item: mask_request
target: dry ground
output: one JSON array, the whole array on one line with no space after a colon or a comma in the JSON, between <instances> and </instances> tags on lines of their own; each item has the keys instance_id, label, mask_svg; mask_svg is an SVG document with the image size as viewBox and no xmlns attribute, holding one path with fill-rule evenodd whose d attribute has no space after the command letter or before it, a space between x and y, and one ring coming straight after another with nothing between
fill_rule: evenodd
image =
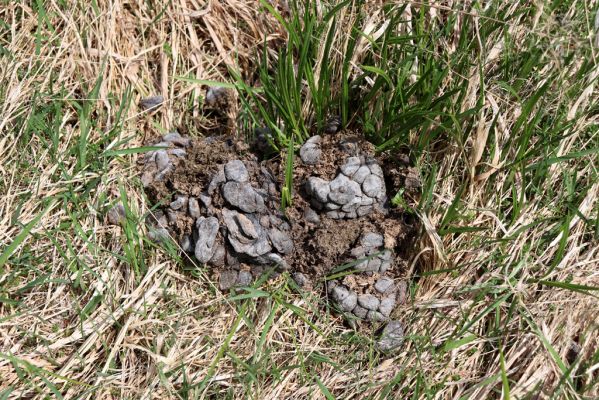
<instances>
[{"instance_id":1,"label":"dry ground","mask_svg":"<svg viewBox=\"0 0 599 400\"><path fill-rule=\"evenodd\" d=\"M186 268L174 257L143 240L143 227L131 222L125 229L105 225L104 211L119 197L126 199L132 215L142 216L149 212L134 163L137 155L117 150L142 146L146 137L177 127L197 136L210 127L198 108L206 86L177 78L230 81L226 66L235 66L250 75L264 40L274 47L286 39L280 24L252 0L94 1L1 2L0 4L0 387L0 398L245 398L268 399L295 398L510 398L598 398L599 350L597 289L599 281L597 145L598 141L597 43L593 32L597 1L570 2L559 21L543 10L543 2L516 2L513 9L533 7L532 18L513 19L504 26L513 39L507 49L501 33L469 38L480 42L488 69L481 71L473 61L464 106L483 101L469 140L431 151L422 163L424 181L433 161L437 179L429 198L431 206L420 217L425 227L412 265L416 276L409 303L397 313L406 324L408 337L400 352L383 358L370 348L371 330L352 331L313 297L292 292L283 277L246 297L220 293L200 268ZM556 152L532 159L523 169L510 167L522 149L509 149L511 131L522 113L534 113L509 99L508 88L490 84L481 100L480 74L490 74L503 53L524 49L531 34L547 39L549 53L571 46L588 46L590 57L563 64L558 54L536 72L562 77L551 84L549 109L569 107L567 134L552 145ZM379 1L371 1L362 29L375 34L389 28ZM463 230L455 234L439 232L458 193ZM431 24L440 24L457 4L449 0L424 9ZM460 23L482 23L471 3L461 5L456 26L448 26L459 40ZM167 103L157 112L142 112L137 101L152 94L163 94ZM564 27L556 37L554 27L580 12L587 37ZM542 184L525 178L525 168L550 160ZM340 14L338 42L355 16L355 9ZM507 212L504 200L517 198L520 210ZM361 53L370 49L364 40L356 55L356 69ZM422 10L415 2L405 15ZM524 82L533 94L538 83ZM590 64L583 75L577 73L582 64Z\"/></svg>"}]
</instances>

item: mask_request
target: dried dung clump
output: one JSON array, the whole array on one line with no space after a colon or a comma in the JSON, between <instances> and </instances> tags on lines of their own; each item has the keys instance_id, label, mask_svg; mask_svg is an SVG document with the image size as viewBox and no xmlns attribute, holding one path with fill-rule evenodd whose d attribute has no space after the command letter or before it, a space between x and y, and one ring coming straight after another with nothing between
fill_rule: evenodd
<instances>
[{"instance_id":1,"label":"dried dung clump","mask_svg":"<svg viewBox=\"0 0 599 400\"><path fill-rule=\"evenodd\" d=\"M281 188L285 165L280 159L262 161L242 142L222 137L212 137L192 140L171 132L154 145L164 149L148 153L141 161L142 180L151 201L161 204L149 222L151 239L161 241L170 236L177 240L182 250L217 273L221 289L225 290L237 285L247 285L267 270L288 271L300 286L308 287L326 277L326 292L338 309L357 318L375 321L389 321L397 304L405 298L405 254L409 253L414 227L405 224L402 213L389 207L389 196L396 194L395 179L385 176L384 167L375 155L373 146L360 137L339 133L309 138L299 150L293 175L294 191L293 205L282 212L280 206Z\"/></svg>"}]
</instances>

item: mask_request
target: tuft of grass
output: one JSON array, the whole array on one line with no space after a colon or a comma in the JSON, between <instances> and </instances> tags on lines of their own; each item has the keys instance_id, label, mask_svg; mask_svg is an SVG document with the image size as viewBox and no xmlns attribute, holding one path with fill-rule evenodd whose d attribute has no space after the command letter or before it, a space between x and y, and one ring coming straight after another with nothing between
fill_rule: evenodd
<instances>
[{"instance_id":1,"label":"tuft of grass","mask_svg":"<svg viewBox=\"0 0 599 400\"><path fill-rule=\"evenodd\" d=\"M323 129L330 117L340 113L344 115L344 125L347 121L347 110L349 106L349 95L346 82L349 72L349 68L358 34L356 34L345 44L339 36L337 21L340 13L359 6L359 2L355 4L346 0L334 5L326 3L319 4L294 0L290 2L290 18L284 18L268 1L260 0L261 6L281 23L287 34L286 42L276 50L276 54L265 44L257 66L259 81L259 91L243 80L238 72L231 71L238 82L237 88L244 104L250 111L250 115L255 125L266 125L273 133L272 144L277 147L287 147L290 140L300 145L315 132ZM345 90L340 94L342 85ZM340 66L344 71L339 73Z\"/></svg>"}]
</instances>

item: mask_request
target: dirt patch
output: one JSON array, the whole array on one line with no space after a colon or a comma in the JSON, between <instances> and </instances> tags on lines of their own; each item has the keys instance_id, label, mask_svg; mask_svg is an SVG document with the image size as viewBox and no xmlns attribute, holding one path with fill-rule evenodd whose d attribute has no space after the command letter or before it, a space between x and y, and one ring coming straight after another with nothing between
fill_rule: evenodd
<instances>
[{"instance_id":1,"label":"dirt patch","mask_svg":"<svg viewBox=\"0 0 599 400\"><path fill-rule=\"evenodd\" d=\"M404 223L405 215L389 207L388 199L398 191L399 187L387 185L378 208L374 206L372 211L363 216L340 218L331 218L327 216L327 210L316 210L311 195L306 187L310 178L316 177L330 182L340 175L340 171L350 157L362 156L382 166L381 170L386 170L388 159L375 157L374 146L356 134L338 133L338 134L322 136L319 145L321 155L318 162L308 166L299 156L294 167L294 201L292 206L285 211L288 217L292 222L293 236L296 241L303 244L303 248L294 255L296 270L318 278L328 274L333 268L353 260L350 252L355 246L360 236L370 232L379 232L384 236L385 248L391 249L411 247L410 235L416 230L415 226ZM305 214L315 211L319 214L320 223L314 225ZM398 268L402 261L398 259L393 262L395 278L401 276L403 268ZM283 176L285 165L279 162L279 176ZM395 170L398 176L404 171Z\"/></svg>"},{"instance_id":2,"label":"dirt patch","mask_svg":"<svg viewBox=\"0 0 599 400\"><path fill-rule=\"evenodd\" d=\"M150 238L160 241L173 236L184 250L217 273L222 289L248 284L272 265L279 271L290 271L298 283L308 286L326 277L326 291L342 311L368 320L388 320L395 306L405 298L405 265L416 227L405 223L405 214L389 206L389 199L400 189L396 184L404 184L399 167L394 166L394 176L387 175L389 159L375 156L374 147L356 134L340 133L313 137L300 148L294 165L293 186L293 204L283 211L279 210L283 182L286 157L262 161L243 142L222 136L193 140L171 133L155 143L161 150L149 153L141 160L142 178L151 202L161 203L150 222Z\"/></svg>"}]
</instances>

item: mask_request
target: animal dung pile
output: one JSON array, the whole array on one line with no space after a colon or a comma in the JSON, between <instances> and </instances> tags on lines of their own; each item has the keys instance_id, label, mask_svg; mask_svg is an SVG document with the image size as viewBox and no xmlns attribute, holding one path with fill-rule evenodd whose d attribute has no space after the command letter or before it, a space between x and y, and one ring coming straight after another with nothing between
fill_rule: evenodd
<instances>
[{"instance_id":1,"label":"animal dung pile","mask_svg":"<svg viewBox=\"0 0 599 400\"><path fill-rule=\"evenodd\" d=\"M142 171L141 178L151 201L159 205L149 218L149 238L158 242L173 238L190 258L214 271L218 276L220 289L227 290L234 286L245 286L267 271L275 275L287 270L299 286L308 288L324 281L324 290L338 310L351 318L375 321L391 321L393 312L398 304L405 300L404 264L405 245L409 245L410 231L399 214L389 207L387 179L371 145L362 139L338 133L312 137L300 147L293 175L293 205L282 211L280 206L281 188L286 165L278 159L262 161L242 142L220 137L212 137L191 140L175 132L165 135L154 146L161 148L147 153L140 161ZM398 346L403 335L401 324L395 323L383 333L387 341L380 348L385 351Z\"/></svg>"},{"instance_id":2,"label":"animal dung pile","mask_svg":"<svg viewBox=\"0 0 599 400\"><path fill-rule=\"evenodd\" d=\"M326 216L333 219L354 218L370 214L374 209L383 210L386 199L386 194L383 171L379 164L373 158L367 159L364 155L348 157L338 173L332 181L313 176L309 177L306 183L306 191L311 198L311 205L317 210L326 212ZM318 144L321 140L321 136L314 136L305 143L300 150L301 160L307 165L313 165L317 163L321 153Z\"/></svg>"},{"instance_id":3,"label":"animal dung pile","mask_svg":"<svg viewBox=\"0 0 599 400\"><path fill-rule=\"evenodd\" d=\"M246 285L251 283L252 269L255 276L263 272L265 266L276 266L279 271L289 269L284 257L292 252L294 248L290 234L290 225L278 207L279 193L275 179L271 173L255 159L233 159L216 166L209 182L203 187L199 184L187 193L176 193L170 202L156 212L150 220L150 239L161 241L170 236L180 236L179 243L182 250L193 256L201 264L228 271L220 274L220 287L224 290L236 285ZM185 172L184 168L177 169L191 142L175 133L164 136L162 141L154 145L163 149L147 153L144 163L143 184L147 187L160 187L163 192L176 180L177 175ZM196 143L206 150L216 143L210 139ZM190 184L189 176L184 176L180 180ZM223 143L214 146L216 151L221 151ZM172 171L170 180L164 177Z\"/></svg>"}]
</instances>

